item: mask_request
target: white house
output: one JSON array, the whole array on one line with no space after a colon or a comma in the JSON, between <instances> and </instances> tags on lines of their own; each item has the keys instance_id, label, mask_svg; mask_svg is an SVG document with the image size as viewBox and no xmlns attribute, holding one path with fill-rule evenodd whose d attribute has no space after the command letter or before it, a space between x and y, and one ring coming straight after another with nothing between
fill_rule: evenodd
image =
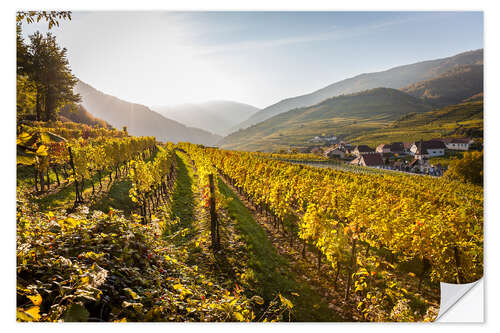
<instances>
[{"instance_id":1,"label":"white house","mask_svg":"<svg viewBox=\"0 0 500 333\"><path fill-rule=\"evenodd\" d=\"M332 136L328 137L329 136L320 135L322 136L316 136L308 141L311 142L316 142L314 143L327 142L325 143L333 142L337 140L337 138L336 136Z\"/></svg>"},{"instance_id":2,"label":"white house","mask_svg":"<svg viewBox=\"0 0 500 333\"><path fill-rule=\"evenodd\" d=\"M410 149L410 153L419 159L421 158L425 158L439 156L444 156L446 147L442 141L437 140L423 141L413 143Z\"/></svg>"},{"instance_id":3,"label":"white house","mask_svg":"<svg viewBox=\"0 0 500 333\"><path fill-rule=\"evenodd\" d=\"M468 150L470 145L474 142L472 139L464 138L447 138L442 140L445 145L447 149L454 150L459 150L466 151Z\"/></svg>"}]
</instances>

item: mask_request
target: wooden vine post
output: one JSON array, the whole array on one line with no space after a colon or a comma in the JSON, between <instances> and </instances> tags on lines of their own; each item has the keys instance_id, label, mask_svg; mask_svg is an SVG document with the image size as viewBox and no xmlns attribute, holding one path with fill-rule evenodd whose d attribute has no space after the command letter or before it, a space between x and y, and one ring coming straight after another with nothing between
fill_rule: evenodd
<instances>
[{"instance_id":1,"label":"wooden vine post","mask_svg":"<svg viewBox=\"0 0 500 333\"><path fill-rule=\"evenodd\" d=\"M211 236L212 248L214 252L218 251L220 247L219 231L218 224L215 202L215 192L213 174L209 174L209 182L210 196L209 200L210 218L210 224Z\"/></svg>"},{"instance_id":2,"label":"wooden vine post","mask_svg":"<svg viewBox=\"0 0 500 333\"><path fill-rule=\"evenodd\" d=\"M75 204L80 202L82 201L81 198L79 191L79 186L75 169L71 147L68 147L70 165L73 171L74 180L75 184L75 193L76 197L75 200Z\"/></svg>"}]
</instances>

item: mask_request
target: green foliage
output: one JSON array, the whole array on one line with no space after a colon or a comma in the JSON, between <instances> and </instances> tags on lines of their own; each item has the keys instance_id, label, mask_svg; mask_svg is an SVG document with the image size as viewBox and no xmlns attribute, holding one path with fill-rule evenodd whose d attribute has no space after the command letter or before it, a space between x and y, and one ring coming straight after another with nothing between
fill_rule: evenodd
<instances>
[{"instance_id":1,"label":"green foliage","mask_svg":"<svg viewBox=\"0 0 500 333\"><path fill-rule=\"evenodd\" d=\"M445 174L447 178L468 182L475 184L482 185L483 183L483 152L475 151L470 152L464 152L463 157L459 159L454 160L450 163L449 168Z\"/></svg>"},{"instance_id":2,"label":"green foliage","mask_svg":"<svg viewBox=\"0 0 500 333\"><path fill-rule=\"evenodd\" d=\"M19 73L16 77L16 104L17 114L18 118L22 118L29 114L34 114L35 110L36 100L36 90L34 82L30 80L27 75L19 75Z\"/></svg>"},{"instance_id":3,"label":"green foliage","mask_svg":"<svg viewBox=\"0 0 500 333\"><path fill-rule=\"evenodd\" d=\"M128 220L111 211L109 215L98 212L91 214L83 207L75 213L69 216L62 212L40 212L26 200L21 191L18 195L17 230L17 318L21 321L83 321L87 320L126 321L245 321L255 319L252 309L252 301L239 293L231 293L186 263L187 256L183 250L172 245L161 238L163 222L155 222L144 226L138 223L138 218Z\"/></svg>"},{"instance_id":4,"label":"green foliage","mask_svg":"<svg viewBox=\"0 0 500 333\"><path fill-rule=\"evenodd\" d=\"M19 23L16 30L17 36L17 69L18 77L17 106L18 116L35 113L37 120L55 120L59 109L66 104L80 101L80 97L72 91L77 81L71 72L66 55L67 49L58 47L55 37L50 32L44 36L38 31L29 37L31 42L26 45L22 37ZM48 13L38 15L38 20L42 17L46 17L50 25L58 17ZM18 15L18 21L26 17L29 22L32 16L28 13ZM31 103L27 104L28 96Z\"/></svg>"}]
</instances>

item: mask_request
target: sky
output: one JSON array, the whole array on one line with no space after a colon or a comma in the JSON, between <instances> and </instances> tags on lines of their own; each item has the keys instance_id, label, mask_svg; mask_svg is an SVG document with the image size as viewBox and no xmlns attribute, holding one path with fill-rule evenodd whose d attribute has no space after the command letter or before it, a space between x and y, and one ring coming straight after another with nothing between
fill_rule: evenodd
<instances>
[{"instance_id":1,"label":"sky","mask_svg":"<svg viewBox=\"0 0 500 333\"><path fill-rule=\"evenodd\" d=\"M67 48L70 66L74 75L99 90L127 101L152 106L202 102L210 100L231 100L263 108L286 98L309 93L333 83L363 73L373 72L420 61L446 57L465 51L483 48L483 12L184 12L144 11L132 12L96 11L74 12L71 21L61 21L60 26L49 30L55 35L60 46ZM42 21L36 24L23 24L23 34L27 37L35 31L48 32L48 25Z\"/></svg>"}]
</instances>

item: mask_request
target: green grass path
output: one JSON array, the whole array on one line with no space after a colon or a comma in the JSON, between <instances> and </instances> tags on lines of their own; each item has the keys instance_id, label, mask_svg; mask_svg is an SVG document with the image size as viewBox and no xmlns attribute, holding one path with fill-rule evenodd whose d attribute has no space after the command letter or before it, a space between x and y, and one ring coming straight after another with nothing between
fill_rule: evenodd
<instances>
[{"instance_id":1,"label":"green grass path","mask_svg":"<svg viewBox=\"0 0 500 333\"><path fill-rule=\"evenodd\" d=\"M193 190L194 176L194 172L186 154L176 151L177 172L174 190L172 194L171 211L171 218L180 220L178 224L174 226L173 232L186 228L190 230L182 239L183 242L191 238L196 231L193 225L195 218L195 209L196 205L195 196Z\"/></svg>"}]
</instances>

